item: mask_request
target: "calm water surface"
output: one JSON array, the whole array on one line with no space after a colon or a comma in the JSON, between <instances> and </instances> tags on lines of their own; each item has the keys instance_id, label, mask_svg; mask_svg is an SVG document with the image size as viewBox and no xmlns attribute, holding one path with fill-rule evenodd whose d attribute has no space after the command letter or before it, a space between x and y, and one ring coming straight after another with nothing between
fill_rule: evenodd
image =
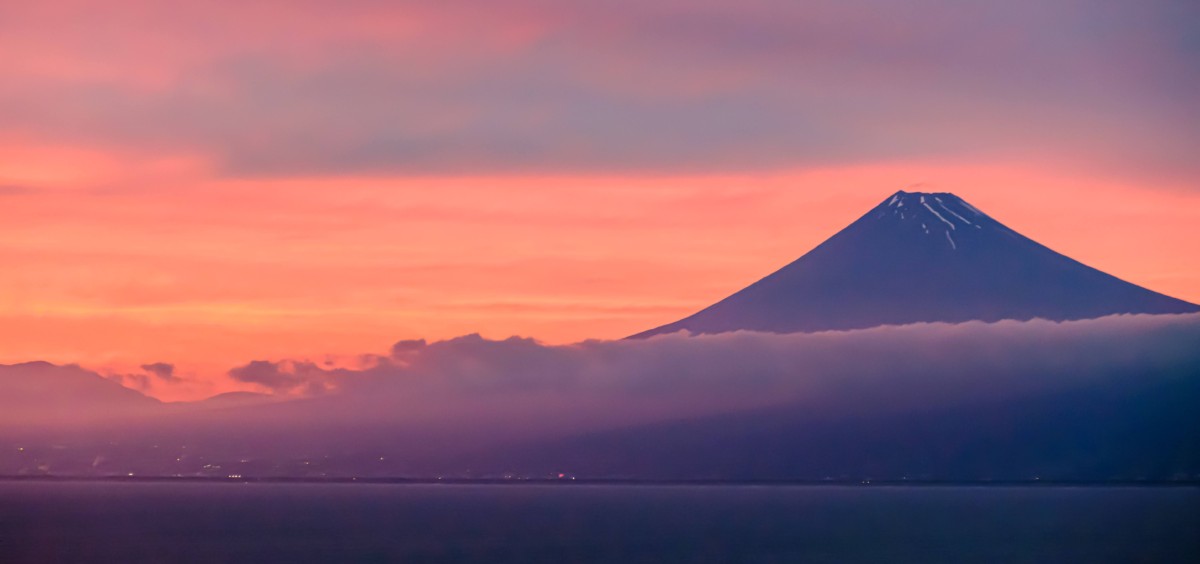
<instances>
[{"instance_id":1,"label":"calm water surface","mask_svg":"<svg viewBox=\"0 0 1200 564\"><path fill-rule=\"evenodd\" d=\"M276 562L966 562L1200 562L1200 488L672 486L622 486L279 484L0 482L0 563Z\"/></svg>"}]
</instances>

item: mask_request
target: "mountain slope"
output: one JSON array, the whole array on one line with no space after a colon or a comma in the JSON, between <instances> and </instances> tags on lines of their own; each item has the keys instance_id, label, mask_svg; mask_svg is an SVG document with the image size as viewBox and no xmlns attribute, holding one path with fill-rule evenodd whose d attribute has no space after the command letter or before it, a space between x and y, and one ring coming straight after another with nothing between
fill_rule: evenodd
<instances>
[{"instance_id":1,"label":"mountain slope","mask_svg":"<svg viewBox=\"0 0 1200 564\"><path fill-rule=\"evenodd\" d=\"M639 338L684 330L694 333L717 333L740 330L783 333L863 328L887 324L922 322L1045 318L1053 320L1084 319L1122 313L1180 313L1200 311L1200 306L1147 290L1085 265L1053 251L999 223L960 198L948 193L913 193L900 191L804 256L754 284L689 317L633 336Z\"/></svg>"},{"instance_id":2,"label":"mountain slope","mask_svg":"<svg viewBox=\"0 0 1200 564\"><path fill-rule=\"evenodd\" d=\"M59 366L44 362L30 362L13 365L0 365L0 425L7 427L48 423L53 425L145 413L162 405L159 401L75 365Z\"/></svg>"}]
</instances>

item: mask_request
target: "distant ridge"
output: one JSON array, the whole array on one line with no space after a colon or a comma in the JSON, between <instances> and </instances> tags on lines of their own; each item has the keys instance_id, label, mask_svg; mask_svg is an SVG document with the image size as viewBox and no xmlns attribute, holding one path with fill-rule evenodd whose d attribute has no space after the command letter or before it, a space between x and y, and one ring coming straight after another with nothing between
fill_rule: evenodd
<instances>
[{"instance_id":1,"label":"distant ridge","mask_svg":"<svg viewBox=\"0 0 1200 564\"><path fill-rule=\"evenodd\" d=\"M46 421L77 421L106 417L111 414L147 413L162 406L160 401L98 374L75 365L60 366L41 361L7 365L0 364L0 427L9 427Z\"/></svg>"},{"instance_id":2,"label":"distant ridge","mask_svg":"<svg viewBox=\"0 0 1200 564\"><path fill-rule=\"evenodd\" d=\"M1040 318L1055 320L1085 319L1124 313L1183 313L1200 311L1200 306L1142 288L1068 258L1010 229L952 193L897 192L804 256L740 291L688 317L629 337L638 338L683 331L701 335L741 330L782 333L853 329L889 324Z\"/></svg>"}]
</instances>

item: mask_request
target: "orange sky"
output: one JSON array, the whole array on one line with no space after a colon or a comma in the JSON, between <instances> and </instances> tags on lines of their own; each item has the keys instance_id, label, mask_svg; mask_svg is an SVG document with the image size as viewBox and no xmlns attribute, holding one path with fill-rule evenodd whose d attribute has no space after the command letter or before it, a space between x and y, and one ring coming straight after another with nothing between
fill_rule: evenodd
<instances>
[{"instance_id":1,"label":"orange sky","mask_svg":"<svg viewBox=\"0 0 1200 564\"><path fill-rule=\"evenodd\" d=\"M435 339L477 332L489 337L532 336L553 343L620 337L681 317L724 296L806 252L897 189L920 182L923 189L954 191L1014 228L1070 256L1134 282L1194 302L1200 302L1200 194L1014 165L912 163L867 165L749 175L418 178L414 177L226 180L207 177L202 164L183 158L168 162L82 152L28 151L0 162L2 174L39 190L3 195L0 254L8 272L0 281L0 363L39 359L118 371L153 361L171 362L200 381L166 391L184 397L225 389L223 370L250 360L384 352L395 340L421 337ZM121 190L80 189L78 175L120 183ZM80 164L63 175L63 158Z\"/></svg>"},{"instance_id":2,"label":"orange sky","mask_svg":"<svg viewBox=\"0 0 1200 564\"><path fill-rule=\"evenodd\" d=\"M88 2L0 7L0 180L0 363L45 359L121 374L149 362L172 362L186 381L170 385L151 379L150 393L166 399L194 398L238 388L224 372L253 359L348 357L384 351L398 339L524 335L555 343L624 336L689 314L800 256L898 189L914 186L956 193L1011 227L1066 255L1153 290L1200 303L1200 171L1196 167L1198 67L1173 3L1079 10L1073 3L1013 2L1002 6L889 8L816 1L802 10L787 2L578 2L498 1L483 11L469 3L253 3L181 3L178 7L128 0L94 8Z\"/></svg>"}]
</instances>

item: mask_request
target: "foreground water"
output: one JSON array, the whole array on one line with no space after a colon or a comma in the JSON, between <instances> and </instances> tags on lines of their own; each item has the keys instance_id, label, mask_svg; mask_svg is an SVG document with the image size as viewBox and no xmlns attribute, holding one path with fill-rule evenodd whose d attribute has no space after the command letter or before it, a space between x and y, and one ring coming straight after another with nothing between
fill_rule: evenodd
<instances>
[{"instance_id":1,"label":"foreground water","mask_svg":"<svg viewBox=\"0 0 1200 564\"><path fill-rule=\"evenodd\" d=\"M1007 487L589 486L130 483L0 482L0 562L76 562L119 563L166 562L912 562L1200 562L1200 488Z\"/></svg>"}]
</instances>

